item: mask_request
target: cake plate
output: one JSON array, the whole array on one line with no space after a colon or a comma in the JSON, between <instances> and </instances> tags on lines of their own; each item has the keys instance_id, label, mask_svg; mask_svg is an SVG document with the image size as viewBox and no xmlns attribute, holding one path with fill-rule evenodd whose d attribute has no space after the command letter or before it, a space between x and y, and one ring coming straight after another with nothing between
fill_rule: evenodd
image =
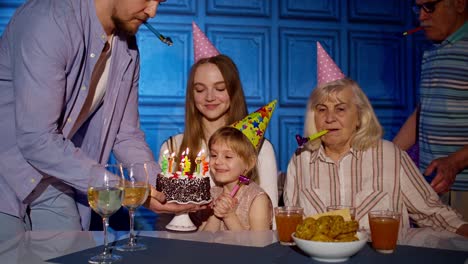
<instances>
[{"instance_id":1,"label":"cake plate","mask_svg":"<svg viewBox=\"0 0 468 264\"><path fill-rule=\"evenodd\" d=\"M176 214L174 218L166 225L166 229L174 231L188 232L197 230L197 227L195 226L190 218L188 213L179 213L181 214Z\"/></svg>"},{"instance_id":2,"label":"cake plate","mask_svg":"<svg viewBox=\"0 0 468 264\"><path fill-rule=\"evenodd\" d=\"M180 213L175 215L173 219L164 227L169 230L174 231L185 232L189 232L197 230L198 227L194 224L190 218L188 211L183 213ZM187 203L177 202L175 203L182 204L199 204L197 205L207 204L211 202L211 198L209 201L205 201L197 203L198 202L189 202ZM170 201L173 202L175 201Z\"/></svg>"}]
</instances>

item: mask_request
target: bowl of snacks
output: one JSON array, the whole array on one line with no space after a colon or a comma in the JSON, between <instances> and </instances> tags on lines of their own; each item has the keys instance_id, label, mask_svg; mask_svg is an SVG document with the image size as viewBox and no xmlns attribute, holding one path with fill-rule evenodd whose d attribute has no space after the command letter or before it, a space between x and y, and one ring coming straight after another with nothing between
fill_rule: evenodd
<instances>
[{"instance_id":1,"label":"bowl of snacks","mask_svg":"<svg viewBox=\"0 0 468 264\"><path fill-rule=\"evenodd\" d=\"M324 262L342 262L354 255L366 245L368 238L367 233L358 231L359 226L357 221L353 220L345 221L343 217L339 215L325 215L317 218L311 217L307 217L301 224L297 226L296 231L292 236L297 246L304 252L316 260Z\"/></svg>"}]
</instances>

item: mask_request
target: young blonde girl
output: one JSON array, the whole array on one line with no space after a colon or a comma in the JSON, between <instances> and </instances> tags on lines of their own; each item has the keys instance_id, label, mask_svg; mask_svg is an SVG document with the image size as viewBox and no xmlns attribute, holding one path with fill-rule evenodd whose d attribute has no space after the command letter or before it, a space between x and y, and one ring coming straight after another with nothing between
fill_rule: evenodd
<instances>
[{"instance_id":1,"label":"young blonde girl","mask_svg":"<svg viewBox=\"0 0 468 264\"><path fill-rule=\"evenodd\" d=\"M211 231L226 230L238 231L241 230L267 230L271 229L272 219L272 205L269 197L261 187L254 182L255 178L250 178L256 176L257 151L247 137L240 131L233 127L222 127L213 134L210 139L208 145L210 156L210 171L216 186L212 187L211 192L213 200L212 206L212 210L207 220L200 226L199 230ZM249 184L241 184L237 192L232 196L232 191L238 183L240 174L251 179Z\"/></svg>"}]
</instances>

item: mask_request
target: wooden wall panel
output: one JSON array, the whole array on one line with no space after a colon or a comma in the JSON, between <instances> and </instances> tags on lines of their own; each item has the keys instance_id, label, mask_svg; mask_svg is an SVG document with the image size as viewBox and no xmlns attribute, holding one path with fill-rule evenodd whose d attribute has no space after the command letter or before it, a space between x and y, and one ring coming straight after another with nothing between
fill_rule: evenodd
<instances>
[{"instance_id":1,"label":"wooden wall panel","mask_svg":"<svg viewBox=\"0 0 468 264\"><path fill-rule=\"evenodd\" d=\"M296 0L279 0L280 6L280 17L283 18L313 19L319 19L334 20L336 21L340 19L340 4L345 1L333 0L318 0L310 1L304 0L300 1Z\"/></svg>"},{"instance_id":2,"label":"wooden wall panel","mask_svg":"<svg viewBox=\"0 0 468 264\"><path fill-rule=\"evenodd\" d=\"M184 107L187 76L193 61L191 22L195 21L220 51L233 58L239 69L249 108L252 111L274 99L278 99L279 103L267 131L267 137L275 147L279 169L285 171L288 162L296 147L295 134L302 134L303 118L307 100L316 83L316 40L320 42L346 75L358 81L369 97L385 130L385 138L391 139L414 108L417 101L417 90L421 53L428 46L421 32L403 39L400 33L415 26L416 19L411 12L411 1L390 0L386 1L362 0L242 0L238 1L224 0L171 0L159 5L157 16L149 22L162 33L172 38L174 44L171 48L163 44L143 26L137 34L141 55L140 102L141 124L150 145L157 156L161 144L169 135L182 132L184 128ZM0 5L0 33L2 32L13 12L24 0L1 0ZM149 219L155 216L144 212L143 217Z\"/></svg>"}]
</instances>

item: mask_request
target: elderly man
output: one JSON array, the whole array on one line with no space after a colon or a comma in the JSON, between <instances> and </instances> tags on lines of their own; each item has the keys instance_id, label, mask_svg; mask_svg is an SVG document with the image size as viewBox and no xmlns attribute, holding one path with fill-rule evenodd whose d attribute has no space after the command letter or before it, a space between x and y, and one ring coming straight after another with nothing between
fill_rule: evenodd
<instances>
[{"instance_id":1,"label":"elderly man","mask_svg":"<svg viewBox=\"0 0 468 264\"><path fill-rule=\"evenodd\" d=\"M393 141L405 151L418 141L420 154L419 161L420 169L427 177L435 191L442 195L441 199L463 214L465 220L468 219L468 79L467 65L468 61L468 5L466 0L416 0L416 4L413 9L417 15L428 39L434 42L434 46L425 52L422 59L420 97L419 105L403 126Z\"/></svg>"}]
</instances>

